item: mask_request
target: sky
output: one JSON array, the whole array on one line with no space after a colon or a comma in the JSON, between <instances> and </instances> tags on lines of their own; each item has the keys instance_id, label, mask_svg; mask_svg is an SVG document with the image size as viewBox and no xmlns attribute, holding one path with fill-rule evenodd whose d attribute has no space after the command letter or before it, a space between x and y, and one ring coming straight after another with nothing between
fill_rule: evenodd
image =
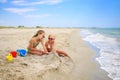
<instances>
[{"instance_id":1,"label":"sky","mask_svg":"<svg viewBox=\"0 0 120 80\"><path fill-rule=\"evenodd\" d=\"M0 0L0 26L16 26L23 25L29 27L41 26L50 27L102 27L106 28L109 27L120 27L120 0Z\"/></svg>"}]
</instances>

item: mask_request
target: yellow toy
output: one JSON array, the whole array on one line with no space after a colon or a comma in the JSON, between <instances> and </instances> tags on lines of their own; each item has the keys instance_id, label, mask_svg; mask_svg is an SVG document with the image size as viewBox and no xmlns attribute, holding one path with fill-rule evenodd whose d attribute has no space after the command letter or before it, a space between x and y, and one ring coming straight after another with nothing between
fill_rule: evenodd
<instances>
[{"instance_id":1,"label":"yellow toy","mask_svg":"<svg viewBox=\"0 0 120 80\"><path fill-rule=\"evenodd\" d=\"M8 54L6 57L8 61L12 62L13 60L13 58L11 54Z\"/></svg>"}]
</instances>

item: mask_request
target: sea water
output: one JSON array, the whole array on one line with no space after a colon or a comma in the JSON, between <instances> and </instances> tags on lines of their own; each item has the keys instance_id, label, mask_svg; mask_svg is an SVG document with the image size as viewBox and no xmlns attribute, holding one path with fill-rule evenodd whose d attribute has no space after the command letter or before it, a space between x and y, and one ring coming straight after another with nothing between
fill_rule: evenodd
<instances>
[{"instance_id":1,"label":"sea water","mask_svg":"<svg viewBox=\"0 0 120 80\"><path fill-rule=\"evenodd\" d=\"M87 41L88 42L93 46L97 48L97 49L96 53L100 55L96 57L96 59L100 64L102 69L103 69L109 73L109 75L108 76L114 80L120 80L120 28L93 28L95 29L91 28L92 29L88 28L90 29L83 29L81 30L81 34L83 38L83 40Z\"/></svg>"}]
</instances>

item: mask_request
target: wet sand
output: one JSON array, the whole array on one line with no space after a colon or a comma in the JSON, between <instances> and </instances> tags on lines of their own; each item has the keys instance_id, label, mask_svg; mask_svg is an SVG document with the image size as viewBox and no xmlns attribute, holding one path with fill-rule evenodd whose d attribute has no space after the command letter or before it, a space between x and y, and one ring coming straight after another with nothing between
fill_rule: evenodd
<instances>
[{"instance_id":1,"label":"wet sand","mask_svg":"<svg viewBox=\"0 0 120 80\"><path fill-rule=\"evenodd\" d=\"M7 61L6 58L10 51L14 51L18 49L26 49L28 45L28 43L31 37L35 34L38 29L0 29L0 47L1 45L0 52L0 80L111 80L107 75L107 74L104 70L100 69L100 67L98 63L94 60L95 54L86 44L82 39L79 32L79 29L42 29L46 32L46 36L45 41L46 41L48 34L55 34L56 38L57 48L61 50L63 50L68 53L68 55L72 58L73 62L71 61L66 57L60 57L55 54L57 53L51 53L48 55L39 56L37 55L32 55L28 54L28 55L24 57L16 56L18 57L13 59L15 60L12 62ZM41 49L42 49L40 45L36 48Z\"/></svg>"}]
</instances>

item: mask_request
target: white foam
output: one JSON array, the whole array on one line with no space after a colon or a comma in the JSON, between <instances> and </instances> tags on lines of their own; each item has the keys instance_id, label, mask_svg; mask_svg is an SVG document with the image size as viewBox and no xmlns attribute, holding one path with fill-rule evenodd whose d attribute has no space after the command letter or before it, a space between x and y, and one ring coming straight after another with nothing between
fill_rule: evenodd
<instances>
[{"instance_id":1,"label":"white foam","mask_svg":"<svg viewBox=\"0 0 120 80\"><path fill-rule=\"evenodd\" d=\"M91 44L100 49L100 57L96 58L96 60L100 63L101 67L101 69L103 69L109 73L109 74L108 76L114 80L120 80L120 44L118 39L117 38L109 37L99 33L93 33L88 30L83 30L82 32L81 30L82 37L83 35L83 40L90 42Z\"/></svg>"}]
</instances>

